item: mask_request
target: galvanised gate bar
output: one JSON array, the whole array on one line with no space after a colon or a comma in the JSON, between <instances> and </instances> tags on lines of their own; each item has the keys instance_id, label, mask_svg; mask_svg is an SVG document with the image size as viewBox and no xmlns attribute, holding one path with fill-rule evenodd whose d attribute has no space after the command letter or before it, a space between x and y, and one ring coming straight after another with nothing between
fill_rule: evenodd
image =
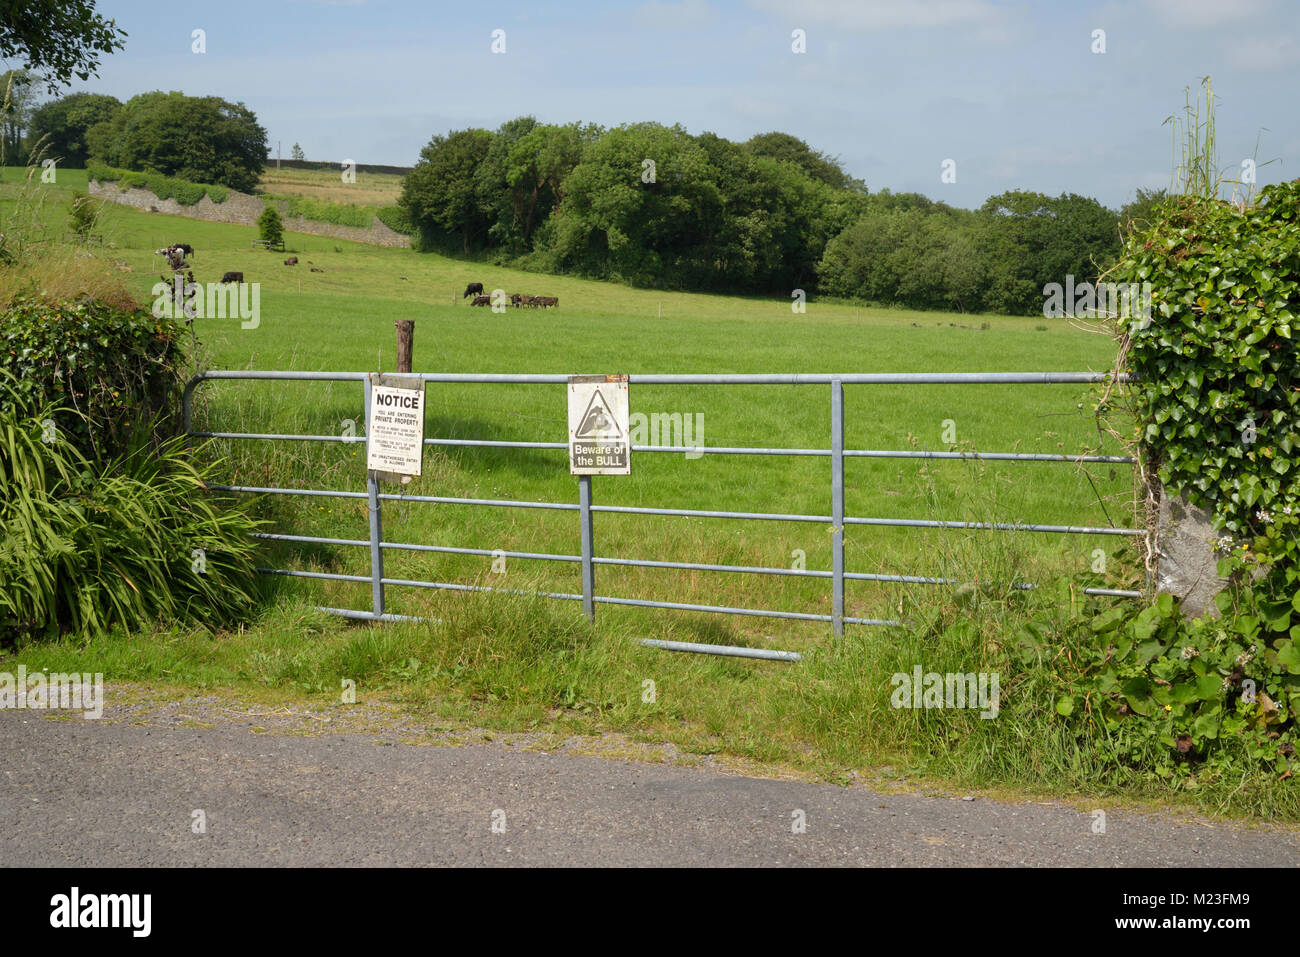
<instances>
[{"instance_id":1,"label":"galvanised gate bar","mask_svg":"<svg viewBox=\"0 0 1300 957\"><path fill-rule=\"evenodd\" d=\"M816 456L831 459L830 514L817 515L595 505L590 476L578 476L578 503L483 499L383 493L374 475L368 476L366 492L214 485L215 490L238 493L298 495L369 500L369 540L261 533L257 537L270 540L370 548L370 576L260 568L261 573L371 584L371 610L324 608L329 613L357 619L387 621L422 620L385 612L385 587L392 586L467 591L506 591L493 587L384 577L384 549L569 562L581 565L582 593L543 593L542 597L581 601L588 619L594 620L596 604L638 606L831 623L837 637L846 625L899 625L898 621L844 615L844 582L848 580L937 585L956 584L954 580L934 577L857 573L845 569L844 528L856 525L1096 535L1143 536L1142 529L1001 522L947 521L845 516L844 462L846 458L977 459L998 461L1133 464L1128 456L844 449L844 385L1038 385L1099 383L1115 378L1108 374L1085 372L1014 373L727 374L628 375L629 385L772 385L822 387L829 389L829 448L699 447L633 445L633 453L695 453L735 455ZM612 513L828 524L832 529L832 569L812 570L601 557L594 553L594 515ZM383 541L382 504L387 501L512 508L535 508L578 512L582 553L575 555L481 549ZM739 608L597 595L594 570L600 564L830 579L833 611L828 615L769 609ZM363 390L368 423L371 397L368 373L216 370L196 375L184 391L184 427L191 438L280 441L363 442L365 437L192 431L192 395L199 383L220 379L296 381L356 381ZM564 385L568 375L415 373L410 376L435 383ZM642 644L674 650L790 661L802 658L795 652L644 639ZM425 446L447 446L566 450L567 443L425 438ZM1088 588L1085 594L1121 597L1142 597L1138 591Z\"/></svg>"}]
</instances>

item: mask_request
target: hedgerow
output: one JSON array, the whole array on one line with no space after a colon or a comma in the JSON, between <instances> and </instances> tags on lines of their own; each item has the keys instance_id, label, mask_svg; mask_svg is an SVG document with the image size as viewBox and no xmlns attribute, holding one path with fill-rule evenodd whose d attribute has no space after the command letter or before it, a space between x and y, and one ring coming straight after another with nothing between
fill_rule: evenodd
<instances>
[{"instance_id":1,"label":"hedgerow","mask_svg":"<svg viewBox=\"0 0 1300 957\"><path fill-rule=\"evenodd\" d=\"M196 205L206 194L213 203L223 203L230 193L226 187L215 185L199 184L154 173L129 171L91 163L87 168L89 178L101 182L117 182L121 190L133 187L149 189L161 200L173 198L183 206Z\"/></svg>"},{"instance_id":2,"label":"hedgerow","mask_svg":"<svg viewBox=\"0 0 1300 957\"><path fill-rule=\"evenodd\" d=\"M182 351L179 344L180 329L172 319L154 317L147 308L124 308L95 301L51 302L22 297L0 311L0 371L12 375L13 389L0 393L0 411L15 394L39 403L70 407L79 413L61 426L73 444L89 458L120 454L142 428L160 437L172 430L179 396Z\"/></svg>"},{"instance_id":3,"label":"hedgerow","mask_svg":"<svg viewBox=\"0 0 1300 957\"><path fill-rule=\"evenodd\" d=\"M410 218L407 210L400 206L386 206L375 210L375 214L382 223L397 232L407 235L414 235L416 231L415 227Z\"/></svg>"},{"instance_id":4,"label":"hedgerow","mask_svg":"<svg viewBox=\"0 0 1300 957\"><path fill-rule=\"evenodd\" d=\"M1121 283L1150 283L1151 316L1134 318L1122 336L1120 366L1139 380L1130 389L1135 425L1134 443L1147 471L1170 494L1209 511L1218 534L1218 573L1230 583L1215 599L1220 617L1185 618L1167 593L1141 611L1126 606L1094 618L1073 658L1078 667L1056 705L1059 714L1099 724L1109 732L1118 758L1157 775L1204 781L1243 763L1251 773L1290 778L1294 767L1300 712L1300 388L1293 325L1300 310L1300 182L1265 188L1254 207L1241 207L1209 196L1181 197L1166 204L1148 228L1129 237L1113 279Z\"/></svg>"}]
</instances>

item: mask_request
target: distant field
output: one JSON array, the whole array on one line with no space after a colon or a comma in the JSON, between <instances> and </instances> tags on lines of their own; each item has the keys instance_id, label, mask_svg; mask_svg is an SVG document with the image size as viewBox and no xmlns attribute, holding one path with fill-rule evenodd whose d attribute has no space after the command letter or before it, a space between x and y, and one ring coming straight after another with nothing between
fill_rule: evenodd
<instances>
[{"instance_id":1,"label":"distant field","mask_svg":"<svg viewBox=\"0 0 1300 957\"><path fill-rule=\"evenodd\" d=\"M415 371L588 373L1106 370L1114 358L1110 340L1043 319L925 313L810 302L804 315L793 315L788 301L637 290L619 285L535 274L289 232L285 241L302 265L286 268L280 255L249 249L255 229L107 207L103 217L104 255L131 268L124 279L144 299L161 271L154 248L180 240L195 246L194 272L201 283L234 269L261 285L261 325L244 331L235 320L200 319L194 325L209 367L362 371L394 368L394 319L416 319ZM1068 464L1008 464L856 459L846 465L849 515L1127 526L1128 467L1100 468L1090 478ZM947 419L965 450L1077 453L1098 443L1087 386L851 386L846 388L847 448L940 450ZM680 456L639 454L630 477L595 480L597 504L828 514L829 467L826 459L712 455L689 461ZM599 555L788 568L800 550L809 569L830 568L830 536L822 525L604 515L596 522ZM829 447L829 390L825 387L700 387L633 387L632 411L701 414L708 446ZM972 547L1013 550L1027 573L1087 574L1096 547L1113 551L1121 539L990 532L941 532L852 527L847 532L849 569L926 576ZM391 540L508 550L578 552L578 527L572 513L411 505L385 509L385 534ZM296 383L263 385L229 382L203 387L204 418L213 430L337 434L362 415L358 386ZM562 442L566 433L563 390L558 386L429 386L428 436ZM427 453L425 475L408 489L418 494L576 502L577 490L562 452L449 449ZM819 580L631 568L601 568L597 587L604 594L828 613L829 585ZM363 458L355 446L242 442L223 445L232 477L245 484L364 488ZM300 499L267 504L286 531L364 539L365 505ZM472 582L488 575L490 558L401 553L390 556L391 575ZM458 297L469 280L513 292L560 297L559 309L492 311L468 306ZM513 561L509 573L561 591L579 591L576 565ZM884 618L900 599L893 587L850 582L849 614ZM366 551L343 547L278 558L312 568L364 573ZM759 641L766 635L825 636L825 626L729 618L723 628ZM305 582L300 590L314 599L360 608L369 596L363 585ZM392 611L435 614L438 593L391 588ZM80 185L74 173L62 173L45 206L56 219L68 187ZM632 610L602 609L602 616L643 615Z\"/></svg>"},{"instance_id":2,"label":"distant field","mask_svg":"<svg viewBox=\"0 0 1300 957\"><path fill-rule=\"evenodd\" d=\"M87 186L87 170L67 169L58 169L56 173L57 186L62 189L79 189L84 190ZM30 172L27 168L17 167L0 167L0 182L7 185L20 184L26 180ZM0 192L0 202L11 201L12 191ZM35 174L37 181L42 173L38 170Z\"/></svg>"},{"instance_id":3,"label":"distant field","mask_svg":"<svg viewBox=\"0 0 1300 957\"><path fill-rule=\"evenodd\" d=\"M342 178L342 171L275 169L274 165L269 165L261 176L260 187L262 192L279 195L296 196L334 202L379 207L396 204L401 190L402 177L390 174L357 172L354 183L345 183Z\"/></svg>"}]
</instances>

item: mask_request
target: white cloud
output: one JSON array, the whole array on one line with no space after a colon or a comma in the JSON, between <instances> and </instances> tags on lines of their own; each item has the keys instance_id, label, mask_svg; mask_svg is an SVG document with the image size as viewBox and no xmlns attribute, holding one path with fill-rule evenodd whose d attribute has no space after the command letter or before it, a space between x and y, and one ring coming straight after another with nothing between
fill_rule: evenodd
<instances>
[{"instance_id":1,"label":"white cloud","mask_svg":"<svg viewBox=\"0 0 1300 957\"><path fill-rule=\"evenodd\" d=\"M752 7L784 17L794 23L806 22L825 24L851 31L872 31L906 27L929 28L983 26L999 18L998 7L986 0L848 0L749 0Z\"/></svg>"}]
</instances>

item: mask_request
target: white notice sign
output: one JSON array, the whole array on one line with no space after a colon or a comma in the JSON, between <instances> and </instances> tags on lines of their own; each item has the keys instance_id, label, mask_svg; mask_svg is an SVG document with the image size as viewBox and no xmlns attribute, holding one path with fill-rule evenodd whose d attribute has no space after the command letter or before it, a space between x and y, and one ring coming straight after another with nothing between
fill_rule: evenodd
<instances>
[{"instance_id":1,"label":"white notice sign","mask_svg":"<svg viewBox=\"0 0 1300 957\"><path fill-rule=\"evenodd\" d=\"M569 453L571 474L630 474L630 438L628 392L628 377L624 375L605 376L574 376L569 378L568 391Z\"/></svg>"},{"instance_id":2,"label":"white notice sign","mask_svg":"<svg viewBox=\"0 0 1300 957\"><path fill-rule=\"evenodd\" d=\"M416 476L420 476L424 433L424 389L411 389L372 385L372 393L369 420L367 427L367 469Z\"/></svg>"}]
</instances>

